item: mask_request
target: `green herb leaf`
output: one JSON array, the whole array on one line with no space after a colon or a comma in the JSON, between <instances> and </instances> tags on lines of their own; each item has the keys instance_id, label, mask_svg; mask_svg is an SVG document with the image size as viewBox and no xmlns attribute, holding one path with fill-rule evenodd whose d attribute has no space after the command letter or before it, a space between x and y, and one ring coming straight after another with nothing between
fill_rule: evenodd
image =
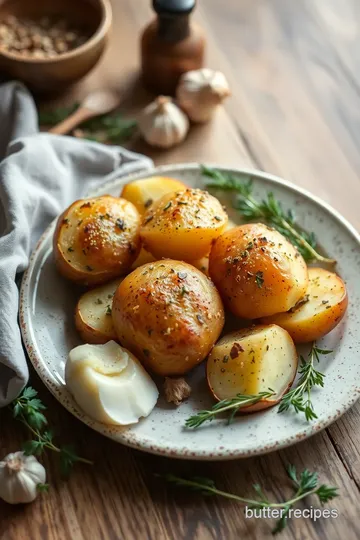
<instances>
[{"instance_id":1,"label":"green herb leaf","mask_svg":"<svg viewBox=\"0 0 360 540\"><path fill-rule=\"evenodd\" d=\"M42 492L48 492L49 490L49 484L45 484L39 483L36 487L37 491L41 493Z\"/></svg>"},{"instance_id":2,"label":"green herb leaf","mask_svg":"<svg viewBox=\"0 0 360 540\"><path fill-rule=\"evenodd\" d=\"M260 400L270 398L275 392L270 388L269 391L260 393L253 395L247 395L237 394L235 398L222 400L217 403L209 410L203 410L185 420L185 427L195 429L201 426L204 422L213 420L216 415L226 412L229 413L228 420L228 424L231 423L235 415L240 408L246 406L259 402Z\"/></svg>"},{"instance_id":3,"label":"green herb leaf","mask_svg":"<svg viewBox=\"0 0 360 540\"><path fill-rule=\"evenodd\" d=\"M308 422L317 418L311 399L311 392L314 386L319 386L323 388L325 375L315 369L314 364L315 360L319 361L320 360L319 356L323 354L330 354L332 351L320 349L316 347L314 343L308 356L308 362L300 355L300 366L298 371L300 375L300 378L296 387L292 389L283 396L280 403L278 411L280 413L287 411L292 408L295 413L303 412Z\"/></svg>"},{"instance_id":4,"label":"green herb leaf","mask_svg":"<svg viewBox=\"0 0 360 540\"><path fill-rule=\"evenodd\" d=\"M41 455L44 449L44 445L42 441L36 440L28 440L30 441L26 441L23 445L23 450L26 456L27 455L34 455L38 456Z\"/></svg>"},{"instance_id":5,"label":"green herb leaf","mask_svg":"<svg viewBox=\"0 0 360 540\"><path fill-rule=\"evenodd\" d=\"M262 288L264 282L263 273L262 271L258 271L256 274L255 278L258 288Z\"/></svg>"},{"instance_id":6,"label":"green herb leaf","mask_svg":"<svg viewBox=\"0 0 360 540\"><path fill-rule=\"evenodd\" d=\"M275 508L281 510L281 518L277 521L271 534L276 534L282 531L286 526L288 522L290 509L298 502L313 494L317 495L321 503L325 503L337 496L337 488L324 485L317 487L317 474L306 470L301 473L298 481L295 467L290 464L287 470L290 477L293 480L296 491L293 497L285 501L277 503L269 501L258 484L253 485L259 499L251 499L224 491L218 489L213 481L209 478L195 477L191 479L186 479L170 474L164 476L166 481L180 487L184 487L199 492L203 495L215 495L235 501L245 505L250 508Z\"/></svg>"},{"instance_id":7,"label":"green herb leaf","mask_svg":"<svg viewBox=\"0 0 360 540\"><path fill-rule=\"evenodd\" d=\"M79 103L75 103L67 107L60 107L50 110L43 110L39 111L39 124L42 126L53 126L63 121L74 112L76 111L79 106Z\"/></svg>"},{"instance_id":8,"label":"green herb leaf","mask_svg":"<svg viewBox=\"0 0 360 540\"><path fill-rule=\"evenodd\" d=\"M53 443L54 433L52 429L43 430L47 423L47 419L41 411L47 409L41 400L37 398L37 391L28 386L10 405L13 416L21 422L32 432L34 439L24 443L23 448L25 454L39 456L46 448L60 454L60 464L63 471L69 472L75 461L80 461L88 464L92 464L92 462L76 455L73 447L67 446L60 448ZM45 489L45 487L40 487L40 489Z\"/></svg>"},{"instance_id":9,"label":"green herb leaf","mask_svg":"<svg viewBox=\"0 0 360 540\"><path fill-rule=\"evenodd\" d=\"M203 175L210 179L207 183L207 187L222 191L232 192L236 193L237 197L232 205L240 212L246 221L262 220L275 228L292 242L298 249L305 260L315 260L334 265L335 261L319 254L316 250L316 242L315 235L301 230L296 227L295 216L292 211L285 212L282 207L281 203L277 200L272 192L268 193L266 199L258 201L252 196L252 181L250 176L247 181L242 181L233 175L225 173L201 165L201 171Z\"/></svg>"}]
</instances>

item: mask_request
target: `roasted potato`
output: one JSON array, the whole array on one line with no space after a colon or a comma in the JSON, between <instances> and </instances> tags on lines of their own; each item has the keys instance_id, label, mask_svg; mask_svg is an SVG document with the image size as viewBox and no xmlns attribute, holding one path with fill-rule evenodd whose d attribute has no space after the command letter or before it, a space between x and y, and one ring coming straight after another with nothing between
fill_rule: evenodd
<instances>
[{"instance_id":1,"label":"roasted potato","mask_svg":"<svg viewBox=\"0 0 360 540\"><path fill-rule=\"evenodd\" d=\"M145 265L135 270L124 279L115 293L112 310L114 326L121 344L130 350L146 367L158 374L167 376L186 373L206 357L221 333L224 322L224 311L220 297L215 287L209 278L189 264L167 259Z\"/></svg>"},{"instance_id":2,"label":"roasted potato","mask_svg":"<svg viewBox=\"0 0 360 540\"><path fill-rule=\"evenodd\" d=\"M305 297L300 300L296 306L289 311L265 318L262 321L267 324L274 323L282 327L289 332L293 339L297 343L302 343L311 342L319 339L336 327L343 317L346 311L348 303L348 298L345 285L341 278L334 273L321 268L309 268L309 283Z\"/></svg>"},{"instance_id":3,"label":"roasted potato","mask_svg":"<svg viewBox=\"0 0 360 540\"><path fill-rule=\"evenodd\" d=\"M141 228L141 236L145 249L150 252L157 258L167 257L187 261L193 261L207 255L210 251L212 241L216 238L225 230L228 220L227 215L219 201L207 192L197 189L186 189L167 194L153 204L144 215Z\"/></svg>"},{"instance_id":4,"label":"roasted potato","mask_svg":"<svg viewBox=\"0 0 360 540\"><path fill-rule=\"evenodd\" d=\"M202 257L202 258L192 262L191 264L196 268L202 272L206 275L209 276L208 272L209 264L209 257Z\"/></svg>"},{"instance_id":5,"label":"roasted potato","mask_svg":"<svg viewBox=\"0 0 360 540\"><path fill-rule=\"evenodd\" d=\"M76 201L59 217L53 240L53 245L56 264L59 270L66 278L84 285L93 285L100 284L129 271L139 253L141 245L139 233L140 216L133 204L125 200L107 195L95 198Z\"/></svg>"},{"instance_id":6,"label":"roasted potato","mask_svg":"<svg viewBox=\"0 0 360 540\"><path fill-rule=\"evenodd\" d=\"M215 240L210 253L209 264L209 273L229 310L237 316L252 319L258 318L289 310L305 295L308 283L308 271L304 259L292 244L278 232L262 224L246 224L227 231Z\"/></svg>"},{"instance_id":7,"label":"roasted potato","mask_svg":"<svg viewBox=\"0 0 360 540\"><path fill-rule=\"evenodd\" d=\"M144 264L155 261L155 258L147 251L143 248L141 248L141 250L137 258L133 264L132 265L131 270L133 270Z\"/></svg>"},{"instance_id":8,"label":"roasted potato","mask_svg":"<svg viewBox=\"0 0 360 540\"><path fill-rule=\"evenodd\" d=\"M217 400L229 399L234 398L237 394L254 395L271 389L275 392L273 396L241 409L240 412L251 412L260 410L276 405L291 386L297 372L298 356L293 341L288 332L276 325L260 325L234 332L225 336L215 345L207 361L207 379L210 390Z\"/></svg>"},{"instance_id":9,"label":"roasted potato","mask_svg":"<svg viewBox=\"0 0 360 540\"><path fill-rule=\"evenodd\" d=\"M116 290L122 279L120 278L104 285L92 289L81 296L77 304L75 311L75 325L80 335L84 342L92 344L102 344L112 340L117 340L117 336L113 324L111 312L113 297Z\"/></svg>"},{"instance_id":10,"label":"roasted potato","mask_svg":"<svg viewBox=\"0 0 360 540\"><path fill-rule=\"evenodd\" d=\"M186 188L185 184L176 179L168 177L154 176L133 181L123 187L121 197L133 203L141 215L143 214L151 204L166 194L178 190L182 190Z\"/></svg>"}]
</instances>

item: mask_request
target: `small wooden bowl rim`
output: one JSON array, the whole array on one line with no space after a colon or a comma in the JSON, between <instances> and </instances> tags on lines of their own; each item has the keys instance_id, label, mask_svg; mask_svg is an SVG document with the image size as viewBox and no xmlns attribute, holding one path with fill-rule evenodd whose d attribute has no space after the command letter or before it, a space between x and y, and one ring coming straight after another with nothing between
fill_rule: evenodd
<instances>
[{"instance_id":1,"label":"small wooden bowl rim","mask_svg":"<svg viewBox=\"0 0 360 540\"><path fill-rule=\"evenodd\" d=\"M0 49L0 55L11 60L31 64L51 64L60 62L64 60L78 56L92 48L92 46L100 42L106 35L111 26L112 18L112 8L109 0L97 0L101 9L101 19L97 29L93 35L83 44L68 52L60 54L51 58L31 58L24 57L17 53L10 52Z\"/></svg>"}]
</instances>

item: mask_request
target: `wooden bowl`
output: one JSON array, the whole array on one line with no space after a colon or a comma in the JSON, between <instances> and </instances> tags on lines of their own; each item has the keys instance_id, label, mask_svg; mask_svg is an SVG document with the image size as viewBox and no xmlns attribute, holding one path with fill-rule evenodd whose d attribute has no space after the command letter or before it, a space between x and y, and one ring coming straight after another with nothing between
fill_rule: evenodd
<instances>
[{"instance_id":1,"label":"wooden bowl","mask_svg":"<svg viewBox=\"0 0 360 540\"><path fill-rule=\"evenodd\" d=\"M36 92L56 92L84 77L96 64L104 51L112 21L112 13L110 0L0 0L0 23L6 16L13 15L20 19L22 18L37 20L44 16L56 19L65 19L78 28L84 28L89 37L85 43L70 51L51 58L40 58L24 57L20 53L7 51L0 47L0 70L9 76L23 82L32 90Z\"/></svg>"}]
</instances>

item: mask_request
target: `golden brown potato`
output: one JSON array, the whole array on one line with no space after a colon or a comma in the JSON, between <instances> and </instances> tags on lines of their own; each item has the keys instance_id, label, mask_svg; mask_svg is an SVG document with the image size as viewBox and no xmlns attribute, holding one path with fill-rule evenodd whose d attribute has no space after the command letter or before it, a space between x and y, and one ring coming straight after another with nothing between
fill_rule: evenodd
<instances>
[{"instance_id":1,"label":"golden brown potato","mask_svg":"<svg viewBox=\"0 0 360 540\"><path fill-rule=\"evenodd\" d=\"M151 253L150 253L143 248L141 248L141 250L137 258L133 264L132 263L131 271L135 269L144 264L155 261L155 259Z\"/></svg>"},{"instance_id":2,"label":"golden brown potato","mask_svg":"<svg viewBox=\"0 0 360 540\"><path fill-rule=\"evenodd\" d=\"M186 263L167 259L145 265L135 270L124 279L115 293L112 312L115 329L121 344L130 350L148 368L161 375L173 375L186 373L206 357L221 333L224 322L224 311L220 297L214 285L203 273Z\"/></svg>"},{"instance_id":3,"label":"golden brown potato","mask_svg":"<svg viewBox=\"0 0 360 540\"><path fill-rule=\"evenodd\" d=\"M116 290L122 279L120 278L104 285L92 289L81 296L77 304L75 312L75 325L81 337L86 343L95 344L102 344L112 340L117 340L117 335L115 331L112 319L112 307L113 297Z\"/></svg>"},{"instance_id":4,"label":"golden brown potato","mask_svg":"<svg viewBox=\"0 0 360 540\"><path fill-rule=\"evenodd\" d=\"M240 412L252 412L270 407L278 403L291 386L297 372L298 356L293 341L288 333L278 325L259 325L229 334L220 339L213 349L207 361L207 377L210 390L217 400L229 399L234 398L237 394L254 395L271 389L275 392L273 396L241 409Z\"/></svg>"},{"instance_id":5,"label":"golden brown potato","mask_svg":"<svg viewBox=\"0 0 360 540\"><path fill-rule=\"evenodd\" d=\"M202 272L206 275L209 276L208 270L209 268L209 257L202 257L202 258L192 262L191 264L196 268Z\"/></svg>"},{"instance_id":6,"label":"golden brown potato","mask_svg":"<svg viewBox=\"0 0 360 540\"><path fill-rule=\"evenodd\" d=\"M212 241L219 236L226 227L228 219L227 215L219 201L207 192L197 189L187 189L165 195L153 204L144 215L141 230L141 236L145 249L149 251L157 258L167 257L187 261L193 261L207 255L210 251Z\"/></svg>"},{"instance_id":7,"label":"golden brown potato","mask_svg":"<svg viewBox=\"0 0 360 540\"><path fill-rule=\"evenodd\" d=\"M305 261L293 245L278 232L262 224L246 224L224 232L214 243L210 254L209 265L209 273L230 311L237 316L252 319L262 317L289 310L305 295L308 283L308 273Z\"/></svg>"},{"instance_id":8,"label":"golden brown potato","mask_svg":"<svg viewBox=\"0 0 360 540\"><path fill-rule=\"evenodd\" d=\"M84 285L93 285L100 284L129 271L139 253L141 244L139 235L140 215L134 206L130 202L107 195L90 199L76 201L59 217L53 240L53 245L56 264L59 270L66 278Z\"/></svg>"},{"instance_id":9,"label":"golden brown potato","mask_svg":"<svg viewBox=\"0 0 360 540\"><path fill-rule=\"evenodd\" d=\"M341 278L334 273L321 268L309 268L309 285L305 296L296 306L286 313L280 313L262 320L265 324L274 323L286 329L296 343L303 343L315 341L319 339L328 333L339 324L346 311L348 303L347 291L344 283Z\"/></svg>"},{"instance_id":10,"label":"golden brown potato","mask_svg":"<svg viewBox=\"0 0 360 540\"><path fill-rule=\"evenodd\" d=\"M154 176L133 181L123 187L121 197L133 203L141 215L143 214L151 204L166 194L178 190L182 190L186 188L185 184L178 180L173 178L157 176Z\"/></svg>"}]
</instances>

